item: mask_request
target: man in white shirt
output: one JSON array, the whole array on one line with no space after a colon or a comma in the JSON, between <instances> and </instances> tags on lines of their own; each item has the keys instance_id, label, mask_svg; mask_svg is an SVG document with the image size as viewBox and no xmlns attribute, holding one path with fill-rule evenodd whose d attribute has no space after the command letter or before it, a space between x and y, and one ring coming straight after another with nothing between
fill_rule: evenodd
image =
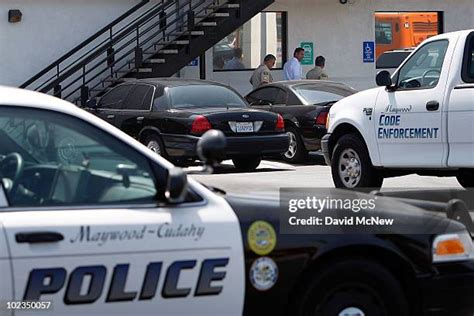
<instances>
[{"instance_id":1,"label":"man in white shirt","mask_svg":"<svg viewBox=\"0 0 474 316\"><path fill-rule=\"evenodd\" d=\"M300 63L301 61L304 57L304 49L300 47L299 47L295 49L294 53L293 58L286 62L283 68L284 75L284 79L287 80L298 80L302 79L302 68Z\"/></svg>"}]
</instances>

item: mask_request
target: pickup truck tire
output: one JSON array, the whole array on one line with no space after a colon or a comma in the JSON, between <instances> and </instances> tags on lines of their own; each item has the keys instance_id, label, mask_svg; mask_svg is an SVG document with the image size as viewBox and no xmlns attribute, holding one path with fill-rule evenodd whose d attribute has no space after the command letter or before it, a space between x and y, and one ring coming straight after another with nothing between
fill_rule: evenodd
<instances>
[{"instance_id":1,"label":"pickup truck tire","mask_svg":"<svg viewBox=\"0 0 474 316\"><path fill-rule=\"evenodd\" d=\"M457 179L460 185L464 187L465 188L474 188L474 170L470 169L462 169L458 172L457 177Z\"/></svg>"},{"instance_id":2,"label":"pickup truck tire","mask_svg":"<svg viewBox=\"0 0 474 316\"><path fill-rule=\"evenodd\" d=\"M381 187L383 182L383 178L372 165L368 151L364 142L355 134L349 134L341 137L337 142L333 151L331 169L333 181L337 189L338 188L354 189L361 188L372 188L377 189Z\"/></svg>"},{"instance_id":3,"label":"pickup truck tire","mask_svg":"<svg viewBox=\"0 0 474 316\"><path fill-rule=\"evenodd\" d=\"M364 259L355 258L332 262L319 270L302 285L306 288L299 295L300 299L295 302L298 309L297 315L304 316L315 315L319 316L350 315L391 316L405 316L409 314L408 303L403 291L402 287L392 273L376 262Z\"/></svg>"},{"instance_id":4,"label":"pickup truck tire","mask_svg":"<svg viewBox=\"0 0 474 316\"><path fill-rule=\"evenodd\" d=\"M286 130L290 138L290 142L288 150L282 155L284 161L292 163L296 163L304 161L307 157L308 153L306 150L300 134L294 127L290 126L286 128Z\"/></svg>"},{"instance_id":5,"label":"pickup truck tire","mask_svg":"<svg viewBox=\"0 0 474 316\"><path fill-rule=\"evenodd\" d=\"M247 156L243 157L233 158L232 160L235 167L236 168L243 171L252 171L256 169L260 163L261 161L261 157Z\"/></svg>"}]
</instances>

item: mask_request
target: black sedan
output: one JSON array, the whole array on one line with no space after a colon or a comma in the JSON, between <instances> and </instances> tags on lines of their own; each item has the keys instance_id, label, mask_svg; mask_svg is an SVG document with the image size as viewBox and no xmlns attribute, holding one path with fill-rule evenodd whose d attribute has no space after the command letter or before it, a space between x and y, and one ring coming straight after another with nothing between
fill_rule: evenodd
<instances>
[{"instance_id":1,"label":"black sedan","mask_svg":"<svg viewBox=\"0 0 474 316\"><path fill-rule=\"evenodd\" d=\"M259 88L249 93L246 98L252 107L274 112L283 116L285 123L286 130L290 137L290 144L287 151L283 156L283 160L293 163L304 161L309 151L315 151L320 149L320 140L326 133L326 126L327 116L330 108L336 101L353 94L358 91L342 83L327 81L301 80L299 81L285 81L272 83Z\"/></svg>"},{"instance_id":2,"label":"black sedan","mask_svg":"<svg viewBox=\"0 0 474 316\"><path fill-rule=\"evenodd\" d=\"M263 155L283 154L289 146L289 138L284 129L284 122L281 115L257 109L251 109L242 97L230 87L217 83L205 81L169 78L139 80L118 85L96 101L89 102L89 111L119 128L144 144L150 149L171 160L188 160L197 158L196 144L202 134L212 128L223 131L227 138L227 155L238 169L253 170L258 166Z\"/></svg>"}]
</instances>

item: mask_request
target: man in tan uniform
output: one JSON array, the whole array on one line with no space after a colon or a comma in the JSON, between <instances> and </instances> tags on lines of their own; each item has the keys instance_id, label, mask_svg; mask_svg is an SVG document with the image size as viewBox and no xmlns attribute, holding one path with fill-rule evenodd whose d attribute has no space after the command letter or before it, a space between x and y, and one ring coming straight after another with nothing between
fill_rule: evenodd
<instances>
[{"instance_id":1,"label":"man in tan uniform","mask_svg":"<svg viewBox=\"0 0 474 316\"><path fill-rule=\"evenodd\" d=\"M276 61L276 57L272 54L268 54L264 59L263 64L260 65L253 73L250 79L250 83L252 84L253 88L254 89L255 89L263 85L273 82L273 78L270 71L274 66Z\"/></svg>"},{"instance_id":2,"label":"man in tan uniform","mask_svg":"<svg viewBox=\"0 0 474 316\"><path fill-rule=\"evenodd\" d=\"M322 56L318 56L315 61L315 67L309 71L308 72L306 76L307 79L318 80L326 80L329 78L327 74L324 69L325 65L325 58Z\"/></svg>"}]
</instances>

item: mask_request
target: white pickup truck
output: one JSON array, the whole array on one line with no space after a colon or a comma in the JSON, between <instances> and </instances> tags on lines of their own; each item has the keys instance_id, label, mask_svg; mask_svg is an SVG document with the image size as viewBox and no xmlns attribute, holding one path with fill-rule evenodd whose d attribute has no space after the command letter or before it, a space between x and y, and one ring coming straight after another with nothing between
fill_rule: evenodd
<instances>
[{"instance_id":1,"label":"white pickup truck","mask_svg":"<svg viewBox=\"0 0 474 316\"><path fill-rule=\"evenodd\" d=\"M455 176L463 187L474 187L474 29L443 34L430 38L421 44L401 65L390 78L389 72L383 71L377 74L376 82L380 87L360 92L339 101L331 108L328 121L328 133L322 140L322 148L327 164L331 166L333 180L336 187L347 188L381 187L384 178L415 173L422 175Z\"/></svg>"}]
</instances>

